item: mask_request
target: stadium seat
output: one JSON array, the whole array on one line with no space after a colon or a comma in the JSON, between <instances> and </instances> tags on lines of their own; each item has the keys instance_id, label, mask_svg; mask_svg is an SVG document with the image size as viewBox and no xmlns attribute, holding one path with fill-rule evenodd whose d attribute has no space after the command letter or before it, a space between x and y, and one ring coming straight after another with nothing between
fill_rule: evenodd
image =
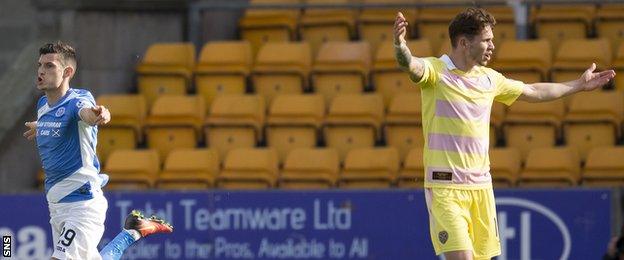
<instances>
[{"instance_id":1,"label":"stadium seat","mask_svg":"<svg viewBox=\"0 0 624 260\"><path fill-rule=\"evenodd\" d=\"M449 38L448 31L448 26L457 14L465 10L464 7L424 7L420 9L417 24L420 39L426 39L430 41L431 45L435 50L439 50ZM422 0L419 2L433 4L439 2L436 0ZM455 0L447 2L461 2L461 0Z\"/></svg>"},{"instance_id":2,"label":"stadium seat","mask_svg":"<svg viewBox=\"0 0 624 260\"><path fill-rule=\"evenodd\" d=\"M490 65L508 78L521 81L527 83L543 82L548 80L548 73L552 63L551 49L548 40L540 39L542 40L529 40L523 41L507 40L500 45L496 60Z\"/></svg>"},{"instance_id":3,"label":"stadium seat","mask_svg":"<svg viewBox=\"0 0 624 260\"><path fill-rule=\"evenodd\" d=\"M206 121L205 133L208 147L218 150L220 158L226 158L227 152L234 148L253 147L263 138L263 128L265 121L265 103L262 97L255 95L224 95L216 98L213 103L210 112Z\"/></svg>"},{"instance_id":4,"label":"stadium seat","mask_svg":"<svg viewBox=\"0 0 624 260\"><path fill-rule=\"evenodd\" d=\"M325 114L325 107L322 96L318 95L280 95L274 100L269 111L268 120L266 129L267 145L276 149L280 163L283 162L287 155L292 149L299 148L311 148L316 146L320 130Z\"/></svg>"},{"instance_id":5,"label":"stadium seat","mask_svg":"<svg viewBox=\"0 0 624 260\"><path fill-rule=\"evenodd\" d=\"M547 4L541 4L535 11L533 16L537 37L541 39L546 39L550 41L553 50L558 49L562 41L569 39L581 39L586 38L592 25L592 21L595 15L595 6L591 4L577 5Z\"/></svg>"},{"instance_id":6,"label":"stadium seat","mask_svg":"<svg viewBox=\"0 0 624 260\"><path fill-rule=\"evenodd\" d=\"M507 106L502 103L498 102L493 102L490 113L490 123L489 138L490 136L489 143L489 147L493 147L497 144L499 137L499 133L503 123L505 121Z\"/></svg>"},{"instance_id":7,"label":"stadium seat","mask_svg":"<svg viewBox=\"0 0 624 260\"><path fill-rule=\"evenodd\" d=\"M100 163L105 163L109 154L113 151L119 149L132 149L136 148L138 144L143 142L143 128L147 112L146 102L144 97L140 95L102 95L97 98L97 104L107 107L112 115L111 120L108 124L104 125L98 127L98 138L97 153Z\"/></svg>"},{"instance_id":8,"label":"stadium seat","mask_svg":"<svg viewBox=\"0 0 624 260\"><path fill-rule=\"evenodd\" d=\"M596 36L600 38L605 38L609 39L610 44L613 49L617 48L624 40L624 16L621 14L624 13L624 4L620 3L602 3L596 12L595 26L596 28Z\"/></svg>"},{"instance_id":9,"label":"stadium seat","mask_svg":"<svg viewBox=\"0 0 624 260\"><path fill-rule=\"evenodd\" d=\"M614 80L615 86L616 89L620 91L624 91L624 42L622 42L619 46L615 60L613 62L613 66L616 72L616 75Z\"/></svg>"},{"instance_id":10,"label":"stadium seat","mask_svg":"<svg viewBox=\"0 0 624 260\"><path fill-rule=\"evenodd\" d=\"M355 31L356 10L352 9L348 9L308 8L304 12L301 18L299 30L302 40L309 42L315 56L324 43L334 41L349 41ZM336 4L348 4L350 0L303 0L308 4L321 4L325 5Z\"/></svg>"},{"instance_id":11,"label":"stadium seat","mask_svg":"<svg viewBox=\"0 0 624 260\"><path fill-rule=\"evenodd\" d=\"M565 82L578 79L583 72L588 69L591 64L595 62L597 66L597 71L610 67L612 59L612 53L607 39L571 39L563 42L558 49L551 71L551 80L554 82Z\"/></svg>"},{"instance_id":12,"label":"stadium seat","mask_svg":"<svg viewBox=\"0 0 624 260\"><path fill-rule=\"evenodd\" d=\"M559 99L554 101L539 103L531 103L519 101L510 106L503 127L504 134L507 146L517 148L523 161L527 158L529 151L534 148L543 147L553 147L560 136L561 128L561 124L563 120L565 109L564 101Z\"/></svg>"},{"instance_id":13,"label":"stadium seat","mask_svg":"<svg viewBox=\"0 0 624 260\"><path fill-rule=\"evenodd\" d=\"M624 116L624 95L619 91L594 91L588 92L578 93L572 97L569 110L564 120L564 130L565 140L568 146L575 147L580 153L581 159L584 161L587 157L589 151L592 147L605 146L613 146L620 137L620 124Z\"/></svg>"},{"instance_id":14,"label":"stadium seat","mask_svg":"<svg viewBox=\"0 0 624 260\"><path fill-rule=\"evenodd\" d=\"M420 88L413 82L412 82L408 74L400 69L398 66L395 56L394 46L392 41L381 42L376 53L371 74L373 84L377 93L382 95L386 109L390 105L391 99L399 93L412 92L420 93ZM413 56L420 57L429 57L433 55L429 41L425 40L416 40L414 41L408 41L407 44Z\"/></svg>"},{"instance_id":15,"label":"stadium seat","mask_svg":"<svg viewBox=\"0 0 624 260\"><path fill-rule=\"evenodd\" d=\"M360 148L351 150L348 154L345 161L344 168L338 179L338 183L341 188L356 188L360 189L381 188L388 188L395 183L397 177L399 166L399 159L397 150L392 147L385 147L383 148Z\"/></svg>"},{"instance_id":16,"label":"stadium seat","mask_svg":"<svg viewBox=\"0 0 624 260\"><path fill-rule=\"evenodd\" d=\"M309 75L312 63L311 56L311 51L308 43L303 42L297 43L284 42L280 43L268 43L263 46L257 56L256 62L253 68L252 75L253 86L256 94L263 96L269 107L275 96L285 94L299 94L308 88Z\"/></svg>"},{"instance_id":17,"label":"stadium seat","mask_svg":"<svg viewBox=\"0 0 624 260\"><path fill-rule=\"evenodd\" d=\"M106 185L106 189L120 190L120 189L127 190L146 189L152 187L157 178L160 167L160 162L158 152L155 150L116 150L111 153L107 161L104 172L108 174L110 178L108 184Z\"/></svg>"},{"instance_id":18,"label":"stadium seat","mask_svg":"<svg viewBox=\"0 0 624 260\"><path fill-rule=\"evenodd\" d=\"M148 117L146 127L147 144L149 148L157 150L160 156L160 161L164 162L169 152L176 148L192 148L196 147L198 142L203 140L201 130L205 115L204 100L197 96L180 96L168 95L160 97L156 100Z\"/></svg>"},{"instance_id":19,"label":"stadium seat","mask_svg":"<svg viewBox=\"0 0 624 260\"><path fill-rule=\"evenodd\" d=\"M590 150L584 169L582 179L583 186L596 187L620 187L624 186L624 159L624 147L620 146L615 147L597 147Z\"/></svg>"},{"instance_id":20,"label":"stadium seat","mask_svg":"<svg viewBox=\"0 0 624 260\"><path fill-rule=\"evenodd\" d=\"M442 42L441 45L437 46L432 46L437 50L436 55L436 57L440 57L445 54L449 54L451 52L452 48L451 42L449 38L448 38Z\"/></svg>"},{"instance_id":21,"label":"stadium seat","mask_svg":"<svg viewBox=\"0 0 624 260\"><path fill-rule=\"evenodd\" d=\"M493 31L494 37L493 41L496 47L493 51L496 58L498 55L498 46L506 41L516 39L516 30L515 19L512 7L508 6L485 6L484 8L489 12L495 17L496 23L495 27Z\"/></svg>"},{"instance_id":22,"label":"stadium seat","mask_svg":"<svg viewBox=\"0 0 624 260\"><path fill-rule=\"evenodd\" d=\"M327 148L321 148L317 149L309 148L299 148L291 151L288 155L285 161L284 166L279 179L279 187L286 189L317 189L330 188L335 186L338 177L340 165L339 166L338 154L335 149Z\"/></svg>"},{"instance_id":23,"label":"stadium seat","mask_svg":"<svg viewBox=\"0 0 624 260\"><path fill-rule=\"evenodd\" d=\"M396 17L398 11L402 12L405 17L410 24L416 24L417 18L417 10L412 7L408 7L398 9L366 8L362 10L358 18L358 28L360 39L369 43L373 52L377 50L379 45L383 42L393 40L393 28ZM363 0L363 4L384 4L388 3L399 4L413 4L417 2L417 0L392 0L388 1L380 0ZM411 34L409 29L405 38L410 38Z\"/></svg>"},{"instance_id":24,"label":"stadium seat","mask_svg":"<svg viewBox=\"0 0 624 260\"><path fill-rule=\"evenodd\" d=\"M190 43L157 43L148 47L144 57L136 69L137 75L139 93L145 96L149 108L152 105L159 95L181 95L185 94L190 86L191 78L195 62L195 47Z\"/></svg>"},{"instance_id":25,"label":"stadium seat","mask_svg":"<svg viewBox=\"0 0 624 260\"><path fill-rule=\"evenodd\" d=\"M349 150L356 148L360 148L373 147L380 136L380 129L383 118L383 107L381 95L373 94L362 94L358 95L339 95L333 101L324 125L324 139L328 147L332 147L337 149L341 161L344 160Z\"/></svg>"},{"instance_id":26,"label":"stadium seat","mask_svg":"<svg viewBox=\"0 0 624 260\"><path fill-rule=\"evenodd\" d=\"M252 61L252 57L250 43L243 41L225 41L223 42L209 42L203 46L197 66L195 69L195 85L197 94L204 98L207 110L209 109L216 96L222 94L244 94L246 90L246 85L247 77L250 73Z\"/></svg>"},{"instance_id":27,"label":"stadium seat","mask_svg":"<svg viewBox=\"0 0 624 260\"><path fill-rule=\"evenodd\" d=\"M246 148L238 148L229 152L225 160L223 169L221 173L217 178L217 187L228 189L259 189L275 187L278 175L278 168L277 155L274 149Z\"/></svg>"},{"instance_id":28,"label":"stadium seat","mask_svg":"<svg viewBox=\"0 0 624 260\"><path fill-rule=\"evenodd\" d=\"M297 24L302 12L298 9L256 9L252 7L246 10L239 22L239 29L241 34L241 38L250 42L252 46L253 53L257 53L263 44L270 42L284 42L296 39ZM251 0L249 5L267 5L290 4L296 4L301 2L298 0Z\"/></svg>"},{"instance_id":29,"label":"stadium seat","mask_svg":"<svg viewBox=\"0 0 624 260\"><path fill-rule=\"evenodd\" d=\"M172 189L176 190L197 189L206 189L214 187L216 176L218 175L220 162L217 151L213 149L176 149L171 151L165 162L163 170L160 174L156 182L156 187L160 189Z\"/></svg>"},{"instance_id":30,"label":"stadium seat","mask_svg":"<svg viewBox=\"0 0 624 260\"><path fill-rule=\"evenodd\" d=\"M563 187L576 186L580 179L580 161L576 149L569 147L551 147L547 148L536 148L530 151L524 170L522 171L518 182L518 186L523 187Z\"/></svg>"},{"instance_id":31,"label":"stadium seat","mask_svg":"<svg viewBox=\"0 0 624 260\"><path fill-rule=\"evenodd\" d=\"M494 148L489 150L490 162L490 171L494 187L514 187L518 178L521 166L520 152L515 147L507 147L505 148Z\"/></svg>"},{"instance_id":32,"label":"stadium seat","mask_svg":"<svg viewBox=\"0 0 624 260\"><path fill-rule=\"evenodd\" d=\"M397 183L399 188L423 188L424 184L424 174L423 151L423 147L418 147L410 150L405 158L402 169L399 173Z\"/></svg>"},{"instance_id":33,"label":"stadium seat","mask_svg":"<svg viewBox=\"0 0 624 260\"><path fill-rule=\"evenodd\" d=\"M368 84L368 74L370 69L371 61L368 42L328 42L322 46L316 58L312 73L312 82L314 91L324 96L327 105L331 104L332 98L338 94L346 94L361 93Z\"/></svg>"},{"instance_id":34,"label":"stadium seat","mask_svg":"<svg viewBox=\"0 0 624 260\"><path fill-rule=\"evenodd\" d=\"M386 145L397 148L400 160L403 161L408 152L414 148L423 147L424 143L423 131L421 121L421 96L417 93L411 93L407 94L398 94L393 98L389 108L388 107L385 123L385 132L384 130Z\"/></svg>"}]
</instances>

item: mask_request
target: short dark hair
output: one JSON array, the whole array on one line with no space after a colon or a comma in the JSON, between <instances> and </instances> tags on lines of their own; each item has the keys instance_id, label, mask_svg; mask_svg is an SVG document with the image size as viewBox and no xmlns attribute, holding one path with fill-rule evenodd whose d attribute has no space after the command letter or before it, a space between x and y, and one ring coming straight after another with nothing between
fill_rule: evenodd
<instances>
[{"instance_id":1,"label":"short dark hair","mask_svg":"<svg viewBox=\"0 0 624 260\"><path fill-rule=\"evenodd\" d=\"M493 28L496 23L495 18L489 13L483 9L471 7L460 13L454 17L449 26L449 35L453 49L457 46L457 41L459 37L463 35L470 39L479 34L487 26Z\"/></svg>"},{"instance_id":2,"label":"short dark hair","mask_svg":"<svg viewBox=\"0 0 624 260\"><path fill-rule=\"evenodd\" d=\"M74 48L68 44L60 41L58 41L54 43L47 43L42 46L39 50L39 55L52 54L59 54L63 65L72 64L77 67L77 62L76 53Z\"/></svg>"}]
</instances>

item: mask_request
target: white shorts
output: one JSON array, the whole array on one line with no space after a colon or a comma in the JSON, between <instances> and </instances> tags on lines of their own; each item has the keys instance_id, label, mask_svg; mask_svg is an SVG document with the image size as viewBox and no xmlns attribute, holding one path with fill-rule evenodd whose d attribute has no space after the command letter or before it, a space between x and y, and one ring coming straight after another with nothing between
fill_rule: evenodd
<instances>
[{"instance_id":1,"label":"white shorts","mask_svg":"<svg viewBox=\"0 0 624 260\"><path fill-rule=\"evenodd\" d=\"M70 259L100 260L101 258L97 247L105 229L104 224L108 203L101 190L93 190L93 199L82 201L66 203L48 203L50 214L50 223L52 228L53 246L54 251L52 257L63 260Z\"/></svg>"}]
</instances>

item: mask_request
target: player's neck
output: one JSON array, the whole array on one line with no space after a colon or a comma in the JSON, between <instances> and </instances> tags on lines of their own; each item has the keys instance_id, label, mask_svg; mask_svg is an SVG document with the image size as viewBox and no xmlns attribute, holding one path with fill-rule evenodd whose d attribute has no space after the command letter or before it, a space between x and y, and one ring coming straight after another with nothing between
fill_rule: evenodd
<instances>
[{"instance_id":1,"label":"player's neck","mask_svg":"<svg viewBox=\"0 0 624 260\"><path fill-rule=\"evenodd\" d=\"M457 69L458 69L464 72L469 72L473 70L476 66L477 65L475 62L471 62L464 54L456 51L451 51L448 56L451 60Z\"/></svg>"},{"instance_id":2,"label":"player's neck","mask_svg":"<svg viewBox=\"0 0 624 260\"><path fill-rule=\"evenodd\" d=\"M69 83L64 81L59 87L51 90L46 90L45 93L47 100L48 105L52 106L56 104L67 92L69 88Z\"/></svg>"}]
</instances>

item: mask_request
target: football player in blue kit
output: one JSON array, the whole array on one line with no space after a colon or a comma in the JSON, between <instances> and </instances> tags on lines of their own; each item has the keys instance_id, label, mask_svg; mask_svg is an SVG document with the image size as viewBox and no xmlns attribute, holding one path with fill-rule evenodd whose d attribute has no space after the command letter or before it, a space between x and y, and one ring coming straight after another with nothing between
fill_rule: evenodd
<instances>
[{"instance_id":1,"label":"football player in blue kit","mask_svg":"<svg viewBox=\"0 0 624 260\"><path fill-rule=\"evenodd\" d=\"M111 115L107 108L96 104L92 94L87 90L70 88L69 84L76 72L77 65L75 50L70 45L60 42L44 44L40 49L36 85L44 94L37 103L37 121L24 123L29 129L23 135L30 140L35 139L45 174L45 190L49 208L53 239L53 259L119 259L126 248L141 238L152 234L173 232L172 226L157 217L145 218L139 211L133 211L127 218L122 231L98 253L97 246L105 230L104 224L108 203L101 190L108 180L108 176L100 173L100 164L96 155L97 133L98 125L107 124L111 119Z\"/></svg>"}]
</instances>

